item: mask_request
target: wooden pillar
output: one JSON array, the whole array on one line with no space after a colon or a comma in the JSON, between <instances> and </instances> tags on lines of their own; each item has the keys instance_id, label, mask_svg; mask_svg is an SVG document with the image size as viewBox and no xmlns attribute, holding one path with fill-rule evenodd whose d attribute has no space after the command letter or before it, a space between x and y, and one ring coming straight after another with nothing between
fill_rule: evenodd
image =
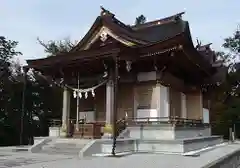
<instances>
[{"instance_id":1,"label":"wooden pillar","mask_svg":"<svg viewBox=\"0 0 240 168\"><path fill-rule=\"evenodd\" d=\"M113 80L109 80L106 85L106 123L107 125L111 125L113 121L114 104L114 89Z\"/></svg>"},{"instance_id":2,"label":"wooden pillar","mask_svg":"<svg viewBox=\"0 0 240 168\"><path fill-rule=\"evenodd\" d=\"M162 117L161 114L161 84L157 81L156 87L154 91L156 92L155 95L157 103L157 109L158 117Z\"/></svg>"},{"instance_id":3,"label":"wooden pillar","mask_svg":"<svg viewBox=\"0 0 240 168\"><path fill-rule=\"evenodd\" d=\"M69 125L70 109L70 93L68 89L66 88L64 88L63 95L63 101L62 116L62 128L61 135L63 136L67 136L67 134L69 130Z\"/></svg>"},{"instance_id":4,"label":"wooden pillar","mask_svg":"<svg viewBox=\"0 0 240 168\"><path fill-rule=\"evenodd\" d=\"M75 127L76 131L79 131L79 107L80 99L79 94L77 91L77 95L76 99L77 103L76 112L77 113L76 116L76 129ZM77 87L79 91L79 74L78 72L77 83Z\"/></svg>"},{"instance_id":5,"label":"wooden pillar","mask_svg":"<svg viewBox=\"0 0 240 168\"><path fill-rule=\"evenodd\" d=\"M186 96L187 98L187 118L192 119L203 119L203 107L202 94L200 90L195 90L197 91L188 92Z\"/></svg>"},{"instance_id":6,"label":"wooden pillar","mask_svg":"<svg viewBox=\"0 0 240 168\"><path fill-rule=\"evenodd\" d=\"M171 117L170 116L170 102L169 97L170 99L169 92L169 88L165 86L161 85L159 86L160 88L160 117L167 118Z\"/></svg>"},{"instance_id":7,"label":"wooden pillar","mask_svg":"<svg viewBox=\"0 0 240 168\"><path fill-rule=\"evenodd\" d=\"M187 118L187 110L186 99L186 95L183 93L181 93L181 118Z\"/></svg>"}]
</instances>

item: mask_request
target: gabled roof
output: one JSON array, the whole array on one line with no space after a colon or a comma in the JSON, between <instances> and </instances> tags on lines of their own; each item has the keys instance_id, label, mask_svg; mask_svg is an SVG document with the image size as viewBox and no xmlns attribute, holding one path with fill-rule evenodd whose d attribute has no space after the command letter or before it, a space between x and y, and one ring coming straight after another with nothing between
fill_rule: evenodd
<instances>
[{"instance_id":1,"label":"gabled roof","mask_svg":"<svg viewBox=\"0 0 240 168\"><path fill-rule=\"evenodd\" d=\"M165 18L151 22L148 22L140 25L132 26L127 25L118 20L115 15L103 8L100 16L98 16L90 29L80 42L74 47L72 51L84 50L88 49L91 44L104 32L111 36L117 40L130 47L135 47L163 41L173 37L179 34L184 32L186 26L188 26L187 22L182 20L180 16L184 13L179 13L175 15Z\"/></svg>"},{"instance_id":2,"label":"gabled roof","mask_svg":"<svg viewBox=\"0 0 240 168\"><path fill-rule=\"evenodd\" d=\"M130 26L123 23L116 18L115 15L103 8L102 9L101 15L97 17L91 28L89 30L79 43L69 52L59 54L58 56L35 60L27 60L29 67L36 68L42 66L43 67L60 64L71 64L74 62L81 60L83 61L97 58L102 56L106 57L123 51L127 48L127 51L136 52L138 56L151 54L155 52L158 53L162 51L167 51L172 48L176 48L180 47L186 59L191 61L193 65L210 76L214 73L216 68L213 67L214 59L209 59L209 55L205 53L201 53L198 49L194 47L192 40L188 21L183 21L181 17L183 13L179 13L169 17L154 21L145 23L140 25ZM113 47L108 47L111 45L102 45L98 48L94 47L88 50L92 44L96 42L100 39L107 44L106 38L112 42L110 36L127 47L122 50L122 48L113 43Z\"/></svg>"}]
</instances>

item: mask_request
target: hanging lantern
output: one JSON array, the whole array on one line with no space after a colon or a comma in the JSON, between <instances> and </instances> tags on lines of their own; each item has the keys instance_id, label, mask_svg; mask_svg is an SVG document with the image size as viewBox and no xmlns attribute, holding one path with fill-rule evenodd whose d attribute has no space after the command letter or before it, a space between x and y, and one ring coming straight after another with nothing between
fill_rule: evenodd
<instances>
[{"instance_id":1,"label":"hanging lantern","mask_svg":"<svg viewBox=\"0 0 240 168\"><path fill-rule=\"evenodd\" d=\"M76 98L77 96L77 94L75 90L73 93L73 97Z\"/></svg>"},{"instance_id":2,"label":"hanging lantern","mask_svg":"<svg viewBox=\"0 0 240 168\"><path fill-rule=\"evenodd\" d=\"M86 100L88 96L88 92L85 92L85 98Z\"/></svg>"},{"instance_id":3,"label":"hanging lantern","mask_svg":"<svg viewBox=\"0 0 240 168\"><path fill-rule=\"evenodd\" d=\"M93 88L92 92L92 96L95 97L95 93Z\"/></svg>"},{"instance_id":4,"label":"hanging lantern","mask_svg":"<svg viewBox=\"0 0 240 168\"><path fill-rule=\"evenodd\" d=\"M80 92L78 92L78 95L81 100L82 97L82 93Z\"/></svg>"}]
</instances>

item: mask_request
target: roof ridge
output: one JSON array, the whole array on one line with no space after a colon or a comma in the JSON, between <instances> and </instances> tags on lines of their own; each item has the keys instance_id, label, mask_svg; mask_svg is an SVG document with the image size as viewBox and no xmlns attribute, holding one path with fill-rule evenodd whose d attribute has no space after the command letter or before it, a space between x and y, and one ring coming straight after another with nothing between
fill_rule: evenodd
<instances>
[{"instance_id":1,"label":"roof ridge","mask_svg":"<svg viewBox=\"0 0 240 168\"><path fill-rule=\"evenodd\" d=\"M133 25L130 27L134 29L134 30L138 29L147 28L153 26L162 24L171 22L177 18L181 18L184 13L185 15L185 12L181 12L179 13L178 13L174 15L163 18L156 20L148 22L138 25Z\"/></svg>"},{"instance_id":2,"label":"roof ridge","mask_svg":"<svg viewBox=\"0 0 240 168\"><path fill-rule=\"evenodd\" d=\"M132 30L131 26L127 25L120 20L115 17L111 18L114 19L112 20L117 22L115 23L122 27L132 31Z\"/></svg>"},{"instance_id":3,"label":"roof ridge","mask_svg":"<svg viewBox=\"0 0 240 168\"><path fill-rule=\"evenodd\" d=\"M104 20L106 25L112 27L113 32L114 31L118 31L119 32L116 28L115 26L119 27L121 29L119 29L120 31L122 36L125 36L123 35L125 34L127 38L131 38L131 36L135 38L139 43L139 41L143 42L147 42L146 41L142 39L137 35L135 31L132 30L132 28L126 25L122 22L116 18L114 17L110 18L105 18L105 20ZM122 34L123 32L125 33L123 34ZM134 41L136 42L135 39Z\"/></svg>"},{"instance_id":4,"label":"roof ridge","mask_svg":"<svg viewBox=\"0 0 240 168\"><path fill-rule=\"evenodd\" d=\"M100 6L101 10L100 17L103 19L110 19L117 24L122 27L132 31L132 29L130 25L127 25L117 18L114 13L113 13L106 9L102 6Z\"/></svg>"}]
</instances>

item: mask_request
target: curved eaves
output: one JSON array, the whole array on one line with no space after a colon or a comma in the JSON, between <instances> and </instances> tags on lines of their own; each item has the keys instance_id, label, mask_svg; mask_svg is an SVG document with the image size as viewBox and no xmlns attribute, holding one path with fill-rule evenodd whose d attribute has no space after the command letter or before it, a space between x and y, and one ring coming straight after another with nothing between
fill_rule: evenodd
<instances>
[{"instance_id":1,"label":"curved eaves","mask_svg":"<svg viewBox=\"0 0 240 168\"><path fill-rule=\"evenodd\" d=\"M192 61L198 67L209 75L210 75L212 67L210 63L206 60L204 58L197 50L194 46L192 39L190 30L188 21L186 23L184 33L185 38L186 40L184 46L184 50L188 53L186 54L188 58L188 59Z\"/></svg>"}]
</instances>

